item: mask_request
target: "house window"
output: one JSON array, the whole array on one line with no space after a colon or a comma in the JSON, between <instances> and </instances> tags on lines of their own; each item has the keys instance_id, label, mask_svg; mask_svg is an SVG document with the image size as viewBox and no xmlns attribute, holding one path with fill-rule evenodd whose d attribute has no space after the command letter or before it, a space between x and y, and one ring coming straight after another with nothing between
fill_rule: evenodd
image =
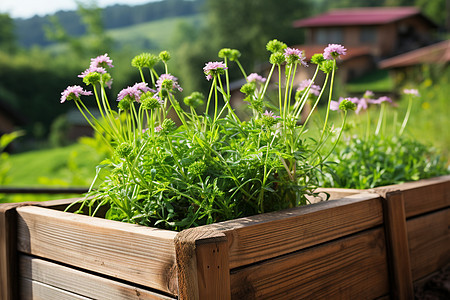
<instances>
[{"instance_id":1,"label":"house window","mask_svg":"<svg viewBox=\"0 0 450 300\"><path fill-rule=\"evenodd\" d=\"M319 44L337 43L342 44L343 42L343 34L342 29L338 28L318 28L316 32L316 42Z\"/></svg>"},{"instance_id":2,"label":"house window","mask_svg":"<svg viewBox=\"0 0 450 300\"><path fill-rule=\"evenodd\" d=\"M372 26L365 26L360 29L360 42L363 43L375 43L376 41L376 28Z\"/></svg>"}]
</instances>

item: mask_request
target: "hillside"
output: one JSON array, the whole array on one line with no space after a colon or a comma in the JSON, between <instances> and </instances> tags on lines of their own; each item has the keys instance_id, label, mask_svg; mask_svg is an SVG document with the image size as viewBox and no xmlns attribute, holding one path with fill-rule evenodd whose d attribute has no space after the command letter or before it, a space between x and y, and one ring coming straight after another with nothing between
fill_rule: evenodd
<instances>
[{"instance_id":1,"label":"hillside","mask_svg":"<svg viewBox=\"0 0 450 300\"><path fill-rule=\"evenodd\" d=\"M125 5L116 5L107 7L101 10L102 19L105 29L118 29L168 18L192 16L198 14L202 9L204 0L163 0L165 1L151 2L146 4L133 6ZM77 11L60 11L54 14L42 17L37 16L27 19L14 19L15 31L19 45L23 47L28 48L34 45L46 46L53 43L46 38L45 27L50 25L52 19L58 20L66 31L73 36L79 36L85 34L85 28L81 21Z\"/></svg>"},{"instance_id":2,"label":"hillside","mask_svg":"<svg viewBox=\"0 0 450 300\"><path fill-rule=\"evenodd\" d=\"M108 30L107 33L114 41L114 46L121 48L125 48L129 46L135 49L161 50L171 48L173 43L174 35L178 26L187 26L198 27L203 25L204 19L203 14L195 14L197 15L166 18L161 20L153 21L121 28Z\"/></svg>"}]
</instances>

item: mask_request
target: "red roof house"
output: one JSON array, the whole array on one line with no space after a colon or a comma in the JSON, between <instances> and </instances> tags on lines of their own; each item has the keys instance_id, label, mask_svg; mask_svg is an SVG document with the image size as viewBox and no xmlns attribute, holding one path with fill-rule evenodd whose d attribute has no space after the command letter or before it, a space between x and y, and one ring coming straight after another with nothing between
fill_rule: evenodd
<instances>
[{"instance_id":1,"label":"red roof house","mask_svg":"<svg viewBox=\"0 0 450 300\"><path fill-rule=\"evenodd\" d=\"M306 35L306 44L294 46L300 49L304 49L307 57L318 52L330 43L342 44L348 49L347 54L340 63L340 75L344 82L359 76L370 70L377 68L377 63L381 60L429 45L435 41L433 36L437 26L414 7L367 7L361 8L337 9L312 17L295 21L292 26L305 29Z\"/></svg>"}]
</instances>

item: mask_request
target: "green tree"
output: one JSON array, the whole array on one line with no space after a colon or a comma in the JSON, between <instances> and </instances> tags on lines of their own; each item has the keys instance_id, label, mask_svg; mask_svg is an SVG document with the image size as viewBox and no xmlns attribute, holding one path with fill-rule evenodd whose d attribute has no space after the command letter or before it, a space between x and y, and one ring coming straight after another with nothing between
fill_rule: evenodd
<instances>
[{"instance_id":1,"label":"green tree","mask_svg":"<svg viewBox=\"0 0 450 300\"><path fill-rule=\"evenodd\" d=\"M7 14L0 14L0 50L2 50L8 52L13 52L16 48L16 39L14 33L14 24L12 18Z\"/></svg>"},{"instance_id":2,"label":"green tree","mask_svg":"<svg viewBox=\"0 0 450 300\"><path fill-rule=\"evenodd\" d=\"M62 43L69 44L71 49L76 53L82 57L98 55L100 53L109 51L112 46L112 39L107 35L103 25L102 16L102 9L97 6L96 1L91 1L88 3L84 3L80 1L76 1L78 7L77 12L80 15L82 23L86 26L86 34L80 37L74 37L70 35L60 22L57 16L50 17L51 25L45 27L46 34L49 39Z\"/></svg>"}]
</instances>

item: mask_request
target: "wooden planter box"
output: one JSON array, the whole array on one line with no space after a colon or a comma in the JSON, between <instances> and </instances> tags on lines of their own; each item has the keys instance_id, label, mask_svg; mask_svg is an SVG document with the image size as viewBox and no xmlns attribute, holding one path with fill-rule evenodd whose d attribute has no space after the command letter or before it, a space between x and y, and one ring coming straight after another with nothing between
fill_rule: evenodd
<instances>
[{"instance_id":1,"label":"wooden planter box","mask_svg":"<svg viewBox=\"0 0 450 300\"><path fill-rule=\"evenodd\" d=\"M341 199L189 229L179 233L69 213L60 211L65 203L52 201L44 203L0 205L0 299L263 299L339 298L352 299L373 299L378 298L413 299L413 284L432 274L450 262L450 175L408 184L381 188L370 191L335 190L336 194L347 195Z\"/></svg>"}]
</instances>

